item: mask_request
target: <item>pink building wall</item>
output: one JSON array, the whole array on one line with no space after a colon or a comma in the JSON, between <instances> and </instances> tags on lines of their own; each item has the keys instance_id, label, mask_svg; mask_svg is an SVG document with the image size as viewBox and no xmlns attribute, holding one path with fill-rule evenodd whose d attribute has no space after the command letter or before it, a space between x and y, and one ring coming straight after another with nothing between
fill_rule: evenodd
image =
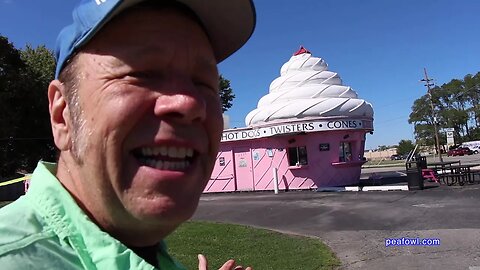
<instances>
[{"instance_id":1,"label":"pink building wall","mask_svg":"<svg viewBox=\"0 0 480 270\"><path fill-rule=\"evenodd\" d=\"M273 167L278 169L279 190L298 189L313 189L319 187L325 187L351 185L359 182L361 166L364 162L363 158L365 142L365 135L368 130L360 129L352 130L322 131L292 135L284 135L246 140L233 141L222 143L211 178L203 192L210 192L252 191L274 190L273 178ZM289 160L288 147L306 146L307 151L308 165L300 166L289 166ZM350 142L352 147L350 160L341 162L339 158L339 148L341 142ZM320 151L320 144L329 146L329 150Z\"/></svg>"}]
</instances>

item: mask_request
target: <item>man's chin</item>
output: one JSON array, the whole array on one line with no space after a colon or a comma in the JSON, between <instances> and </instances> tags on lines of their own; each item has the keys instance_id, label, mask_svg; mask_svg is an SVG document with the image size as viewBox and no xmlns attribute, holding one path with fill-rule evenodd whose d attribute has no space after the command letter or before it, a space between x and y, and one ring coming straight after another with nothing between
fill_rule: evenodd
<instances>
[{"instance_id":1,"label":"man's chin","mask_svg":"<svg viewBox=\"0 0 480 270\"><path fill-rule=\"evenodd\" d=\"M128 189L126 196L123 200L124 206L139 220L151 222L157 222L172 221L180 223L190 218L197 208L199 199L205 186L201 183L204 178L199 176L205 175L201 162L197 160L188 171L178 171L158 170L132 161L124 170L125 175L131 175L130 185L123 187Z\"/></svg>"},{"instance_id":2,"label":"man's chin","mask_svg":"<svg viewBox=\"0 0 480 270\"><path fill-rule=\"evenodd\" d=\"M198 205L198 201L191 197L187 198L177 198L165 195L159 195L154 197L142 198L137 199L135 205L132 206L130 210L132 215L138 220L142 222L159 224L170 223L177 223L179 224L191 218Z\"/></svg>"}]
</instances>

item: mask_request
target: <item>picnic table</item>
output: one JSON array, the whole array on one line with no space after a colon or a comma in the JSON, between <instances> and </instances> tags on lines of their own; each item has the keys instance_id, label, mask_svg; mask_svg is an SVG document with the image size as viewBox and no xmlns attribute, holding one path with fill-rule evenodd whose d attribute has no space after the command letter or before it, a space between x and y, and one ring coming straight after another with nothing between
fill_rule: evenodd
<instances>
[{"instance_id":1,"label":"picnic table","mask_svg":"<svg viewBox=\"0 0 480 270\"><path fill-rule=\"evenodd\" d=\"M468 183L474 183L474 177L477 172L472 170L473 166L474 167L480 166L480 164L461 164L460 161L450 161L446 162L440 162L432 163L428 164L428 169L421 171L425 178L433 179L438 182L439 179L443 180L444 183L450 186L456 183L460 185L464 185L468 180Z\"/></svg>"},{"instance_id":2,"label":"picnic table","mask_svg":"<svg viewBox=\"0 0 480 270\"><path fill-rule=\"evenodd\" d=\"M476 172L471 170L474 167L480 166L480 164L464 164L460 165L453 165L449 167L450 171L450 174L446 174L447 185L452 185L458 182L459 185L464 185L468 180L468 183L474 183L474 177Z\"/></svg>"}]
</instances>

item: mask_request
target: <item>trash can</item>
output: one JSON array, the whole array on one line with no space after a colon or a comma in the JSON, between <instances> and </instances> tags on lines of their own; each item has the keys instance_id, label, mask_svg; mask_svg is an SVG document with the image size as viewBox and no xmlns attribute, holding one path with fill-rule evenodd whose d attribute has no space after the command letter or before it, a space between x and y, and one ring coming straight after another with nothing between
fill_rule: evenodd
<instances>
[{"instance_id":1,"label":"trash can","mask_svg":"<svg viewBox=\"0 0 480 270\"><path fill-rule=\"evenodd\" d=\"M424 182L421 173L417 171L407 171L407 181L409 190L423 190L424 188Z\"/></svg>"},{"instance_id":2,"label":"trash can","mask_svg":"<svg viewBox=\"0 0 480 270\"><path fill-rule=\"evenodd\" d=\"M421 169L427 169L427 161L425 156L418 156L416 159L417 166L420 170L421 172Z\"/></svg>"},{"instance_id":3,"label":"trash can","mask_svg":"<svg viewBox=\"0 0 480 270\"><path fill-rule=\"evenodd\" d=\"M424 182L421 171L422 169L423 161L418 160L416 161L408 162L406 163L406 167L407 181L409 190L423 190L424 188Z\"/></svg>"}]
</instances>

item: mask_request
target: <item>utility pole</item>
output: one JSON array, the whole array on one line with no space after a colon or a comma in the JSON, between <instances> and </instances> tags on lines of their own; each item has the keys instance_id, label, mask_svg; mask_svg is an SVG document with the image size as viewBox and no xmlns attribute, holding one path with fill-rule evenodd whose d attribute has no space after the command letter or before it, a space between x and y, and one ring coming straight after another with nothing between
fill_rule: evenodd
<instances>
[{"instance_id":1,"label":"utility pole","mask_svg":"<svg viewBox=\"0 0 480 270\"><path fill-rule=\"evenodd\" d=\"M434 80L432 78L431 80L428 76L426 68L424 68L424 72L425 78L420 81L426 82L425 83L426 88L427 86L427 92L429 96L433 119L434 128L436 144L437 152L438 153L440 162L443 162L442 153L440 146L439 136L437 122L437 118L435 113L434 108L431 91L431 86L435 85L434 84L430 82Z\"/></svg>"}]
</instances>

